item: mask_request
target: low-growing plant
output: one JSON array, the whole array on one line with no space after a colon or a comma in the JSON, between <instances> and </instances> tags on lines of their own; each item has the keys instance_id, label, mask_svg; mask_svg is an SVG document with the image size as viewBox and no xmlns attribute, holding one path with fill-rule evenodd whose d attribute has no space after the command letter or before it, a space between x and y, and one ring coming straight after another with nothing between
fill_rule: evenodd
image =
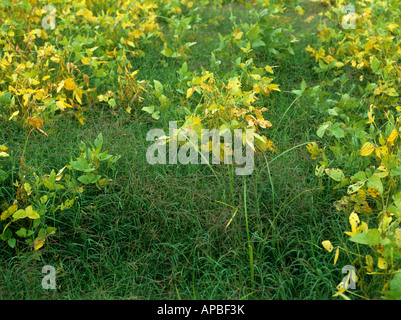
<instances>
[{"instance_id":1,"label":"low-growing plant","mask_svg":"<svg viewBox=\"0 0 401 320\"><path fill-rule=\"evenodd\" d=\"M102 150L103 144L103 137L100 133L90 149L84 142L80 148L82 152L80 156L58 171L52 170L50 174L38 176L36 172L24 165L18 178L14 183L15 193L14 199L8 199L8 203L12 203L1 213L0 220L1 233L0 239L7 242L8 246L20 252L25 250L24 245L32 248L34 257L38 258L48 236L55 234L57 230L57 214L72 207L77 202L87 186L93 183L99 189L105 188L110 180L106 174L109 169L114 169L113 164L118 160L120 156L113 156ZM6 156L5 150L0 155ZM66 174L66 169L71 171ZM76 178L78 171L80 175Z\"/></svg>"}]
</instances>

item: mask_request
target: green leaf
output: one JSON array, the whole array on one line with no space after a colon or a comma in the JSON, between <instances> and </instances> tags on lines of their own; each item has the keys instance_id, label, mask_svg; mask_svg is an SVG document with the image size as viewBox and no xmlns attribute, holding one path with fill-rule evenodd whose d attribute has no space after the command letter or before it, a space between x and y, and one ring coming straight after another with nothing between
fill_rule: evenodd
<instances>
[{"instance_id":1,"label":"green leaf","mask_svg":"<svg viewBox=\"0 0 401 320\"><path fill-rule=\"evenodd\" d=\"M327 110L327 111L329 115L333 116L337 116L338 114L337 110L334 108L330 109Z\"/></svg>"},{"instance_id":2,"label":"green leaf","mask_svg":"<svg viewBox=\"0 0 401 320\"><path fill-rule=\"evenodd\" d=\"M398 167L389 174L392 176L396 176L401 175L401 166L399 167Z\"/></svg>"},{"instance_id":3,"label":"green leaf","mask_svg":"<svg viewBox=\"0 0 401 320\"><path fill-rule=\"evenodd\" d=\"M0 235L0 240L1 238L4 242L5 241L11 238L12 234L12 232L8 229L7 229L1 234Z\"/></svg>"},{"instance_id":4,"label":"green leaf","mask_svg":"<svg viewBox=\"0 0 401 320\"><path fill-rule=\"evenodd\" d=\"M393 278L390 282L390 289L391 291L395 291L401 293L401 274L400 272L401 270L398 270L396 274L395 272Z\"/></svg>"},{"instance_id":5,"label":"green leaf","mask_svg":"<svg viewBox=\"0 0 401 320\"><path fill-rule=\"evenodd\" d=\"M221 64L221 61L220 60L216 60L216 58L213 52L211 54L211 65L214 66L216 65L217 66Z\"/></svg>"},{"instance_id":6,"label":"green leaf","mask_svg":"<svg viewBox=\"0 0 401 320\"><path fill-rule=\"evenodd\" d=\"M32 7L29 2L29 0L25 0L21 3L23 4L19 4L20 7L26 10L31 10L32 8Z\"/></svg>"},{"instance_id":7,"label":"green leaf","mask_svg":"<svg viewBox=\"0 0 401 320\"><path fill-rule=\"evenodd\" d=\"M16 243L16 239L14 238L10 238L8 241L9 246L12 248L14 248Z\"/></svg>"},{"instance_id":8,"label":"green leaf","mask_svg":"<svg viewBox=\"0 0 401 320\"><path fill-rule=\"evenodd\" d=\"M57 181L55 180L56 178L56 171L55 173L54 168L51 172L51 174L49 176L50 183L51 181L53 184Z\"/></svg>"},{"instance_id":9,"label":"green leaf","mask_svg":"<svg viewBox=\"0 0 401 320\"><path fill-rule=\"evenodd\" d=\"M173 55L173 51L169 48L168 47L164 48L161 52L161 54L162 54L167 57L171 57Z\"/></svg>"},{"instance_id":10,"label":"green leaf","mask_svg":"<svg viewBox=\"0 0 401 320\"><path fill-rule=\"evenodd\" d=\"M359 181L356 183L348 186L347 192L348 194L352 194L359 190L362 186L363 188L364 183L363 181Z\"/></svg>"},{"instance_id":11,"label":"green leaf","mask_svg":"<svg viewBox=\"0 0 401 320\"><path fill-rule=\"evenodd\" d=\"M385 246L391 243L391 240L389 238L385 238L381 240L380 243L381 245Z\"/></svg>"},{"instance_id":12,"label":"green leaf","mask_svg":"<svg viewBox=\"0 0 401 320\"><path fill-rule=\"evenodd\" d=\"M28 214L24 209L20 209L18 210L13 214L13 218L16 220L25 218L25 216L26 218Z\"/></svg>"},{"instance_id":13,"label":"green leaf","mask_svg":"<svg viewBox=\"0 0 401 320\"><path fill-rule=\"evenodd\" d=\"M46 234L49 235L50 235L55 233L57 229L54 227L47 227L46 230Z\"/></svg>"},{"instance_id":14,"label":"green leaf","mask_svg":"<svg viewBox=\"0 0 401 320\"><path fill-rule=\"evenodd\" d=\"M154 82L154 84L155 90L161 94L163 93L163 89L164 89L162 84L157 80L153 80Z\"/></svg>"},{"instance_id":15,"label":"green leaf","mask_svg":"<svg viewBox=\"0 0 401 320\"><path fill-rule=\"evenodd\" d=\"M100 179L97 183L98 188L101 189L106 187L108 183L108 179L106 178L102 178L104 179Z\"/></svg>"},{"instance_id":16,"label":"green leaf","mask_svg":"<svg viewBox=\"0 0 401 320\"><path fill-rule=\"evenodd\" d=\"M306 88L307 85L306 84L305 80L302 80L301 87L301 91L304 92Z\"/></svg>"},{"instance_id":17,"label":"green leaf","mask_svg":"<svg viewBox=\"0 0 401 320\"><path fill-rule=\"evenodd\" d=\"M16 233L18 236L23 238L27 236L27 230L25 228L21 228L17 231L16 232Z\"/></svg>"},{"instance_id":18,"label":"green leaf","mask_svg":"<svg viewBox=\"0 0 401 320\"><path fill-rule=\"evenodd\" d=\"M88 174L78 177L78 180L83 183L86 184L96 183L101 177L101 175L96 175L92 173L88 173Z\"/></svg>"},{"instance_id":19,"label":"green leaf","mask_svg":"<svg viewBox=\"0 0 401 320\"><path fill-rule=\"evenodd\" d=\"M316 133L319 138L322 138L325 132L330 125L330 123L322 123L324 124L320 125L317 131L317 133Z\"/></svg>"},{"instance_id":20,"label":"green leaf","mask_svg":"<svg viewBox=\"0 0 401 320\"><path fill-rule=\"evenodd\" d=\"M372 71L377 74L380 73L379 70L380 65L380 61L375 57L373 57L371 64ZM381 69L380 70L381 72Z\"/></svg>"},{"instance_id":21,"label":"green leaf","mask_svg":"<svg viewBox=\"0 0 401 320\"><path fill-rule=\"evenodd\" d=\"M257 39L253 41L252 44L252 48L257 49L255 48L262 47L266 46L265 42L259 39Z\"/></svg>"},{"instance_id":22,"label":"green leaf","mask_svg":"<svg viewBox=\"0 0 401 320\"><path fill-rule=\"evenodd\" d=\"M259 15L259 18L261 18L268 14L268 10L266 8L262 10Z\"/></svg>"},{"instance_id":23,"label":"green leaf","mask_svg":"<svg viewBox=\"0 0 401 320\"><path fill-rule=\"evenodd\" d=\"M251 42L256 40L258 38L260 30L260 26L258 25L256 25L250 29L247 34L247 37Z\"/></svg>"},{"instance_id":24,"label":"green leaf","mask_svg":"<svg viewBox=\"0 0 401 320\"><path fill-rule=\"evenodd\" d=\"M99 149L99 151L102 147L103 143L103 137L102 133L99 133L99 134L95 140L94 143L95 147Z\"/></svg>"},{"instance_id":25,"label":"green leaf","mask_svg":"<svg viewBox=\"0 0 401 320\"><path fill-rule=\"evenodd\" d=\"M46 178L43 182L44 186L48 189L50 190L54 190L55 188L53 184L47 179Z\"/></svg>"},{"instance_id":26,"label":"green leaf","mask_svg":"<svg viewBox=\"0 0 401 320\"><path fill-rule=\"evenodd\" d=\"M154 120L159 120L160 118L160 113L161 112L157 111L152 114L152 118L156 119Z\"/></svg>"},{"instance_id":27,"label":"green leaf","mask_svg":"<svg viewBox=\"0 0 401 320\"><path fill-rule=\"evenodd\" d=\"M248 53L252 51L250 44L250 42L247 42L247 45L244 47L240 47L241 51L242 51L247 54Z\"/></svg>"},{"instance_id":28,"label":"green leaf","mask_svg":"<svg viewBox=\"0 0 401 320\"><path fill-rule=\"evenodd\" d=\"M108 103L110 106L115 107L116 107L116 103L115 98L114 100L113 98L109 100Z\"/></svg>"},{"instance_id":29,"label":"green leaf","mask_svg":"<svg viewBox=\"0 0 401 320\"><path fill-rule=\"evenodd\" d=\"M94 73L94 76L97 78L103 78L107 76L107 73L102 69L98 69L100 70L96 70Z\"/></svg>"},{"instance_id":30,"label":"green leaf","mask_svg":"<svg viewBox=\"0 0 401 320\"><path fill-rule=\"evenodd\" d=\"M82 159L78 161L71 161L70 164L71 165L73 169L84 172L90 172L95 170L95 168L91 168L89 164L86 160Z\"/></svg>"},{"instance_id":31,"label":"green leaf","mask_svg":"<svg viewBox=\"0 0 401 320\"><path fill-rule=\"evenodd\" d=\"M366 235L366 240L368 244L368 245L372 246L376 245L380 243L381 239L380 231L377 229L369 229L369 230Z\"/></svg>"},{"instance_id":32,"label":"green leaf","mask_svg":"<svg viewBox=\"0 0 401 320\"><path fill-rule=\"evenodd\" d=\"M150 114L152 114L154 111L155 107L152 105L153 106L143 107L142 110Z\"/></svg>"},{"instance_id":33,"label":"green leaf","mask_svg":"<svg viewBox=\"0 0 401 320\"><path fill-rule=\"evenodd\" d=\"M338 182L343 181L341 180L345 179L345 176L342 170L338 169L331 169L327 168L329 169L325 169L326 175L327 173L329 177Z\"/></svg>"},{"instance_id":34,"label":"green leaf","mask_svg":"<svg viewBox=\"0 0 401 320\"><path fill-rule=\"evenodd\" d=\"M364 245L368 244L368 242L366 238L366 233L361 233L357 234L351 238L350 237L350 241L361 244L366 244Z\"/></svg>"},{"instance_id":35,"label":"green leaf","mask_svg":"<svg viewBox=\"0 0 401 320\"><path fill-rule=\"evenodd\" d=\"M383 192L383 186L379 176L378 176L375 174L368 179L367 186L368 187L374 188L378 190L381 195Z\"/></svg>"},{"instance_id":36,"label":"green leaf","mask_svg":"<svg viewBox=\"0 0 401 320\"><path fill-rule=\"evenodd\" d=\"M345 135L345 131L340 127L340 123L335 123L331 128L329 133L337 138L343 138Z\"/></svg>"},{"instance_id":37,"label":"green leaf","mask_svg":"<svg viewBox=\"0 0 401 320\"><path fill-rule=\"evenodd\" d=\"M351 178L355 179L354 178L360 181L364 181L363 182L367 180L366 173L364 171L360 171L358 172Z\"/></svg>"}]
</instances>

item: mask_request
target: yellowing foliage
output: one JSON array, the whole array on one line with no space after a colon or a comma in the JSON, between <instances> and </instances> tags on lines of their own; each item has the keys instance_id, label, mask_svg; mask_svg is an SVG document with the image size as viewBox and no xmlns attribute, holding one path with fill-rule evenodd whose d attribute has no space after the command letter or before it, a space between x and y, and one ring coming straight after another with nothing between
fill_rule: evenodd
<instances>
[{"instance_id":1,"label":"yellowing foliage","mask_svg":"<svg viewBox=\"0 0 401 320\"><path fill-rule=\"evenodd\" d=\"M342 249L357 259L352 263L358 268L361 294L374 295L364 283L369 281L368 276L373 274L385 283L382 291L385 296L399 299L398 281L395 275L401 271L401 252L397 236L401 220L401 198L400 179L401 173L400 114L399 99L401 70L397 62L401 53L400 47L401 41L398 24L394 22L401 18L401 8L398 1L373 1L365 0L355 1L355 9L356 29L343 29L339 23L335 28L329 23L341 21L343 17L342 7L346 4L343 0L331 1L318 29L317 44L313 48L310 44L306 49L318 65L316 70L341 74L352 71L364 85L360 87L363 97L360 101L360 112L354 113L339 109L332 113L336 116L340 113L353 120L338 122L334 131L332 120L322 124L317 133L321 137L327 132L338 139L336 145L324 150L332 150L338 166L343 166L341 179L337 180L326 171L330 178L339 183L333 188L343 190L346 195L334 204L340 213L349 215L350 231L344 231L353 243L368 247L364 252L372 251L363 261L354 251L354 246ZM329 168L331 160L328 153L318 154L315 147L310 146L309 150L313 158L321 160L318 168ZM344 292L354 293L341 287L336 295L344 296ZM368 76L370 82L364 82ZM335 262L339 258L336 253Z\"/></svg>"}]
</instances>

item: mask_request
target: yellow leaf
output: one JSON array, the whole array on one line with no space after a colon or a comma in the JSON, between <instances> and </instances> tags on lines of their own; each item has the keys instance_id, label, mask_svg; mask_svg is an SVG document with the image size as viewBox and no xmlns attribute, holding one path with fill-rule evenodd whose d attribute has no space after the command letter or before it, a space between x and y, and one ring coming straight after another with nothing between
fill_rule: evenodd
<instances>
[{"instance_id":1,"label":"yellow leaf","mask_svg":"<svg viewBox=\"0 0 401 320\"><path fill-rule=\"evenodd\" d=\"M272 74L274 74L274 72L272 68L268 65L266 65L265 68L266 71Z\"/></svg>"},{"instance_id":2,"label":"yellow leaf","mask_svg":"<svg viewBox=\"0 0 401 320\"><path fill-rule=\"evenodd\" d=\"M28 123L36 128L41 128L43 126L44 120L38 117L32 117L27 120Z\"/></svg>"},{"instance_id":3,"label":"yellow leaf","mask_svg":"<svg viewBox=\"0 0 401 320\"><path fill-rule=\"evenodd\" d=\"M29 183L24 183L24 188L28 196L32 193L32 189Z\"/></svg>"},{"instance_id":4,"label":"yellow leaf","mask_svg":"<svg viewBox=\"0 0 401 320\"><path fill-rule=\"evenodd\" d=\"M305 50L309 52L315 53L315 51L309 44Z\"/></svg>"},{"instance_id":5,"label":"yellow leaf","mask_svg":"<svg viewBox=\"0 0 401 320\"><path fill-rule=\"evenodd\" d=\"M368 142L366 142L362 147L360 151L360 155L363 156L367 156L371 154L375 149L375 147L372 143Z\"/></svg>"},{"instance_id":6,"label":"yellow leaf","mask_svg":"<svg viewBox=\"0 0 401 320\"><path fill-rule=\"evenodd\" d=\"M61 180L63 171L67 168L66 167L65 165L62 169L60 169L56 176L55 181L59 181Z\"/></svg>"},{"instance_id":7,"label":"yellow leaf","mask_svg":"<svg viewBox=\"0 0 401 320\"><path fill-rule=\"evenodd\" d=\"M384 258L380 257L378 259L378 267L383 270L386 270L387 268L387 264Z\"/></svg>"},{"instance_id":8,"label":"yellow leaf","mask_svg":"<svg viewBox=\"0 0 401 320\"><path fill-rule=\"evenodd\" d=\"M81 62L85 65L89 65L90 63L90 58L89 57L85 57L81 59Z\"/></svg>"},{"instance_id":9,"label":"yellow leaf","mask_svg":"<svg viewBox=\"0 0 401 320\"><path fill-rule=\"evenodd\" d=\"M58 55L54 55L56 56L53 56L49 59L52 61L56 63L59 63L60 61L60 57L59 59Z\"/></svg>"},{"instance_id":10,"label":"yellow leaf","mask_svg":"<svg viewBox=\"0 0 401 320\"><path fill-rule=\"evenodd\" d=\"M332 252L333 251L333 247L330 241L328 240L324 241L323 240L322 244L325 249L329 252Z\"/></svg>"},{"instance_id":11,"label":"yellow leaf","mask_svg":"<svg viewBox=\"0 0 401 320\"><path fill-rule=\"evenodd\" d=\"M399 135L398 131L395 128L391 133L387 139L387 141L390 145L394 145L394 142L395 140Z\"/></svg>"},{"instance_id":12,"label":"yellow leaf","mask_svg":"<svg viewBox=\"0 0 401 320\"><path fill-rule=\"evenodd\" d=\"M58 86L57 91L58 94L64 86L65 85L65 81L61 81Z\"/></svg>"},{"instance_id":13,"label":"yellow leaf","mask_svg":"<svg viewBox=\"0 0 401 320\"><path fill-rule=\"evenodd\" d=\"M65 84L65 86L66 90L70 90L71 91L75 89L76 87L76 83L75 85L74 79L70 78L68 78L64 80Z\"/></svg>"},{"instance_id":14,"label":"yellow leaf","mask_svg":"<svg viewBox=\"0 0 401 320\"><path fill-rule=\"evenodd\" d=\"M270 90L281 91L277 85L275 84L271 84L269 85L268 86L268 87Z\"/></svg>"},{"instance_id":15,"label":"yellow leaf","mask_svg":"<svg viewBox=\"0 0 401 320\"><path fill-rule=\"evenodd\" d=\"M391 23L388 27L388 28L392 33L393 31L393 30L399 26L399 25L395 23Z\"/></svg>"},{"instance_id":16,"label":"yellow leaf","mask_svg":"<svg viewBox=\"0 0 401 320\"><path fill-rule=\"evenodd\" d=\"M44 244L45 242L45 238L41 237L37 237L34 241L34 249L37 250L41 248Z\"/></svg>"},{"instance_id":17,"label":"yellow leaf","mask_svg":"<svg viewBox=\"0 0 401 320\"><path fill-rule=\"evenodd\" d=\"M5 151L9 149L5 146L4 145L0 145L0 157L9 157L9 154L6 152Z\"/></svg>"},{"instance_id":18,"label":"yellow leaf","mask_svg":"<svg viewBox=\"0 0 401 320\"><path fill-rule=\"evenodd\" d=\"M386 147L385 145L375 149L375 153L377 157L382 158L382 157L387 155L388 154L388 150L387 145Z\"/></svg>"},{"instance_id":19,"label":"yellow leaf","mask_svg":"<svg viewBox=\"0 0 401 320\"><path fill-rule=\"evenodd\" d=\"M7 219L8 217L12 215L17 211L18 207L18 206L14 204L14 205L11 206L6 210L2 213L0 219L3 220Z\"/></svg>"},{"instance_id":20,"label":"yellow leaf","mask_svg":"<svg viewBox=\"0 0 401 320\"><path fill-rule=\"evenodd\" d=\"M189 88L187 91L186 97L187 99L192 96L193 93L197 87L191 87L193 88Z\"/></svg>"},{"instance_id":21,"label":"yellow leaf","mask_svg":"<svg viewBox=\"0 0 401 320\"><path fill-rule=\"evenodd\" d=\"M387 88L389 89L385 90L385 93L390 96L394 97L398 96L398 95L397 91L393 88Z\"/></svg>"},{"instance_id":22,"label":"yellow leaf","mask_svg":"<svg viewBox=\"0 0 401 320\"><path fill-rule=\"evenodd\" d=\"M29 83L35 86L39 84L41 82L36 79L38 78L32 79L33 78L29 79Z\"/></svg>"},{"instance_id":23,"label":"yellow leaf","mask_svg":"<svg viewBox=\"0 0 401 320\"><path fill-rule=\"evenodd\" d=\"M57 108L58 108L63 111L66 107L72 108L72 106L71 105L67 103L62 100L58 101L56 103Z\"/></svg>"},{"instance_id":24,"label":"yellow leaf","mask_svg":"<svg viewBox=\"0 0 401 320\"><path fill-rule=\"evenodd\" d=\"M74 95L79 104L82 104L82 90L78 88L77 87L74 91Z\"/></svg>"},{"instance_id":25,"label":"yellow leaf","mask_svg":"<svg viewBox=\"0 0 401 320\"><path fill-rule=\"evenodd\" d=\"M36 92L35 97L36 101L37 99L38 101L43 99L45 95L44 96L44 91L42 88L41 90Z\"/></svg>"},{"instance_id":26,"label":"yellow leaf","mask_svg":"<svg viewBox=\"0 0 401 320\"><path fill-rule=\"evenodd\" d=\"M374 91L374 95L378 95L382 93L383 89L382 91L382 86L377 87Z\"/></svg>"},{"instance_id":27,"label":"yellow leaf","mask_svg":"<svg viewBox=\"0 0 401 320\"><path fill-rule=\"evenodd\" d=\"M19 111L15 111L11 116L9 119L10 122L15 116L17 116L19 113Z\"/></svg>"},{"instance_id":28,"label":"yellow leaf","mask_svg":"<svg viewBox=\"0 0 401 320\"><path fill-rule=\"evenodd\" d=\"M84 74L83 75L84 84L88 87L89 87L89 79L88 75Z\"/></svg>"},{"instance_id":29,"label":"yellow leaf","mask_svg":"<svg viewBox=\"0 0 401 320\"><path fill-rule=\"evenodd\" d=\"M370 105L370 111L368 113L369 120L365 123L369 124L373 122L374 122L375 118L375 116L373 116L373 109L376 107L373 105L374 104Z\"/></svg>"},{"instance_id":30,"label":"yellow leaf","mask_svg":"<svg viewBox=\"0 0 401 320\"><path fill-rule=\"evenodd\" d=\"M39 219L40 217L41 216L37 212L33 210L32 206L28 206L25 210L26 214L27 212L27 217L31 219Z\"/></svg>"},{"instance_id":31,"label":"yellow leaf","mask_svg":"<svg viewBox=\"0 0 401 320\"><path fill-rule=\"evenodd\" d=\"M300 15L303 15L305 12L305 10L299 5L295 7L296 12Z\"/></svg>"},{"instance_id":32,"label":"yellow leaf","mask_svg":"<svg viewBox=\"0 0 401 320\"><path fill-rule=\"evenodd\" d=\"M261 89L259 85L260 84L254 83L253 86L253 91L257 93L260 93Z\"/></svg>"},{"instance_id":33,"label":"yellow leaf","mask_svg":"<svg viewBox=\"0 0 401 320\"><path fill-rule=\"evenodd\" d=\"M135 30L132 34L134 38L139 39L143 33L141 30Z\"/></svg>"},{"instance_id":34,"label":"yellow leaf","mask_svg":"<svg viewBox=\"0 0 401 320\"><path fill-rule=\"evenodd\" d=\"M74 114L77 119L81 124L82 125L84 125L85 121L85 119L87 118L83 117L82 113L76 113Z\"/></svg>"},{"instance_id":35,"label":"yellow leaf","mask_svg":"<svg viewBox=\"0 0 401 320\"><path fill-rule=\"evenodd\" d=\"M312 15L310 16L306 19L305 18L305 22L310 23L311 21L312 19L313 21L314 16Z\"/></svg>"},{"instance_id":36,"label":"yellow leaf","mask_svg":"<svg viewBox=\"0 0 401 320\"><path fill-rule=\"evenodd\" d=\"M335 265L336 264L339 257L339 253L340 253L339 247L337 247L335 255L334 262L333 264Z\"/></svg>"},{"instance_id":37,"label":"yellow leaf","mask_svg":"<svg viewBox=\"0 0 401 320\"><path fill-rule=\"evenodd\" d=\"M366 261L367 267L366 267L369 272L373 272L374 271L373 264L374 260L373 262L373 257L369 255L366 255L365 260L366 258Z\"/></svg>"},{"instance_id":38,"label":"yellow leaf","mask_svg":"<svg viewBox=\"0 0 401 320\"><path fill-rule=\"evenodd\" d=\"M64 102L62 101L57 101L56 104L57 108L63 111L64 111L65 107Z\"/></svg>"},{"instance_id":39,"label":"yellow leaf","mask_svg":"<svg viewBox=\"0 0 401 320\"><path fill-rule=\"evenodd\" d=\"M261 76L257 74L250 74L251 77L257 81L259 81L261 78Z\"/></svg>"},{"instance_id":40,"label":"yellow leaf","mask_svg":"<svg viewBox=\"0 0 401 320\"><path fill-rule=\"evenodd\" d=\"M358 216L355 212L352 212L349 217L349 222L351 226L351 232L346 232L347 235L353 236L357 234L357 227L360 222L360 220Z\"/></svg>"}]
</instances>

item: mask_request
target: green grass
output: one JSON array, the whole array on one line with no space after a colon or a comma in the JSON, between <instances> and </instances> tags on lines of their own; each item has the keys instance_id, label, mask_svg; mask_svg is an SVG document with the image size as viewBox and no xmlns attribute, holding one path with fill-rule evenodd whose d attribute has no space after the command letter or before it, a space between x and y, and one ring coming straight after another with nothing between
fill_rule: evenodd
<instances>
[{"instance_id":1,"label":"green grass","mask_svg":"<svg viewBox=\"0 0 401 320\"><path fill-rule=\"evenodd\" d=\"M333 256L322 249L321 242L329 238L346 241L340 227L347 223L347 219L336 211L332 203L339 198L326 191L332 187L327 180L324 190L319 190L313 164L304 143L316 140L315 132L321 117L303 101L294 101L295 97L291 90L298 89L303 78L310 85L319 83L320 79L312 69L313 62L305 51L313 24L307 29L300 18L294 27L295 34L301 39L294 56L284 61L270 61L268 56L264 57L266 64L277 65L276 81L283 93L273 95L265 101L269 110L268 118L274 125L265 131L279 148L278 153L257 157L253 174L244 178L233 175L231 191L227 168L223 166L212 166L223 184L219 185L213 172L207 165L148 165L145 155L149 143L144 139L151 128L167 128L169 120L175 119L179 111L163 112L160 122L153 120L145 113L138 111L130 115L118 110L113 116L106 107L93 108L86 114L87 122L83 127L73 119L65 118L43 128L50 133L48 138L35 134L30 137L24 161L41 175L61 168L79 154L79 141L92 142L101 131L109 153L123 156L117 163L112 183L104 191L85 194L74 207L57 215L55 225L58 229L57 234L49 238L40 261L35 260L24 254L14 257L4 243L0 242L0 299L330 299L342 277L341 268L351 262L342 254L337 264L333 266ZM157 52L148 51L145 57L132 61L133 66L139 69L141 79L156 79L168 85L166 95L174 95L173 84L178 82L177 70L182 66L179 61L165 58ZM224 24L212 28L198 28L197 34L187 36L198 38L197 50L188 63L192 71L210 65L209 53L215 49L218 42L217 32L224 34L232 30ZM8 124L1 127L0 137L14 153L12 157L19 160L25 142L26 132ZM57 290L43 290L41 268L48 264L57 267ZM217 15L230 16L229 4L224 9L204 12L205 21ZM0 185L0 197L6 195L11 189ZM216 41L200 42L199 37L214 37ZM239 16L243 11L241 7L233 6L232 11ZM147 96L144 103L156 103ZM236 211L232 222L226 226Z\"/></svg>"}]
</instances>

